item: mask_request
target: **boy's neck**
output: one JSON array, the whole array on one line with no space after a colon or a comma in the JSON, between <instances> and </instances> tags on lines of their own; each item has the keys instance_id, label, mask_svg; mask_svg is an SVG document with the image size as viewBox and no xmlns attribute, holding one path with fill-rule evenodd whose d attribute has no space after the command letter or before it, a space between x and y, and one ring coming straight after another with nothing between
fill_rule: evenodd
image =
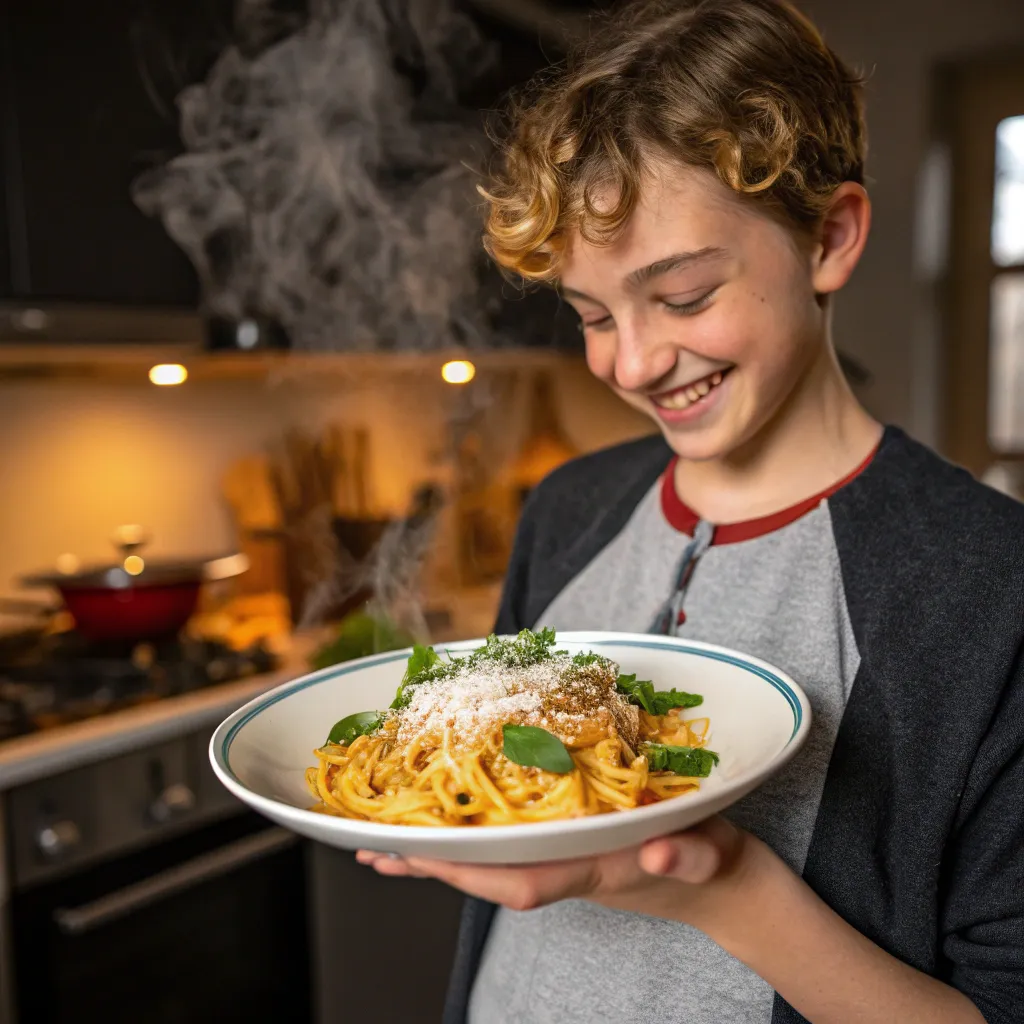
<instances>
[{"instance_id":1,"label":"boy's neck","mask_svg":"<svg viewBox=\"0 0 1024 1024\"><path fill-rule=\"evenodd\" d=\"M751 441L725 458L698 462L679 460L676 464L675 487L682 500L700 516L718 524L738 522L775 513L822 492L855 470L871 453L881 439L882 427L859 405L841 371L830 344L808 368L794 392L772 420Z\"/></svg>"}]
</instances>

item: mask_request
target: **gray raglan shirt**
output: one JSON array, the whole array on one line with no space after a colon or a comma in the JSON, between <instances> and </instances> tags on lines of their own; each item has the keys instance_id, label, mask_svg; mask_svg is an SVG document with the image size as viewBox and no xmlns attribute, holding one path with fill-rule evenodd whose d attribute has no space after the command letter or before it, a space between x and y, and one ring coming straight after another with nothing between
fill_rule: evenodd
<instances>
[{"instance_id":1,"label":"gray raglan shirt","mask_svg":"<svg viewBox=\"0 0 1024 1024\"><path fill-rule=\"evenodd\" d=\"M800 682L813 704L813 727L808 743L784 771L729 811L730 818L766 841L799 873L804 864L841 715L860 662L846 607L827 501L783 527L731 543L712 544L695 565L685 594L685 621L674 626L675 634L739 649L780 667ZM531 912L498 911L470 1003L470 1024L621 1024L666 1024L666 1020L713 1024L736 1021L769 1022L774 994L767 984L696 929L664 920L611 910L583 901L566 901ZM534 624L564 630L600 629L642 632L649 630L666 595L673 589L680 559L691 537L668 521L659 482L650 488L620 534L559 593Z\"/></svg>"},{"instance_id":2,"label":"gray raglan shirt","mask_svg":"<svg viewBox=\"0 0 1024 1024\"><path fill-rule=\"evenodd\" d=\"M503 634L542 624L564 629L650 630L656 621L685 636L738 648L776 664L800 681L814 705L814 730L804 750L782 773L730 810L731 818L767 841L835 911L866 937L906 963L965 992L990 1024L1022 1024L1024 997L1024 507L982 486L891 427L869 466L837 492L788 516L717 530L689 577L681 606L670 619L660 614L679 577L679 558L697 527L658 491L672 453L658 437L585 457L560 469L533 493L521 521L496 627ZM696 931L679 924L571 901L520 914L467 898L443 1024L767 1024L799 1024L805 1019L768 985Z\"/></svg>"}]
</instances>

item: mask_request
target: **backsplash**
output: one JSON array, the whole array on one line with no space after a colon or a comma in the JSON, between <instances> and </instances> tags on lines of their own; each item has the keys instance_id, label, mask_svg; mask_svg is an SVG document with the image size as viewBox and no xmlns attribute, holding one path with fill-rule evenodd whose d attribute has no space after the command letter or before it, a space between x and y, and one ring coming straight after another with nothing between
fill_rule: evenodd
<instances>
[{"instance_id":1,"label":"backsplash","mask_svg":"<svg viewBox=\"0 0 1024 1024\"><path fill-rule=\"evenodd\" d=\"M73 381L0 385L0 417L5 443L0 450L0 472L5 499L0 506L0 595L18 596L17 575L52 565L61 554L72 553L84 562L111 558L110 534L122 523L141 523L151 532L153 555L200 555L232 550L238 542L222 491L223 475L234 460L262 450L289 425L316 427L331 422L369 429L368 493L376 511L384 515L404 514L416 486L446 475L438 460L446 445L446 423L458 390L422 373L382 374L376 380L288 379L270 387L254 381L191 381L179 388ZM582 361L565 363L553 376L553 401L567 438L581 452L594 450L651 431L651 425L590 376ZM525 380L517 384L512 410L503 409L498 433L511 455L528 431L529 385Z\"/></svg>"}]
</instances>

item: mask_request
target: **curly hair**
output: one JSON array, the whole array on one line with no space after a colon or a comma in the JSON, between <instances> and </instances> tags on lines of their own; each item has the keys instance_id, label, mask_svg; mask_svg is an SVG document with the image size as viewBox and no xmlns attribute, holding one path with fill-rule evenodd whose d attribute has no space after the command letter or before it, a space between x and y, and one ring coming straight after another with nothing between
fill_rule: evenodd
<instances>
[{"instance_id":1,"label":"curly hair","mask_svg":"<svg viewBox=\"0 0 1024 1024\"><path fill-rule=\"evenodd\" d=\"M835 189L846 180L863 183L866 143L861 79L829 48L813 24L785 0L633 0L607 19L561 66L539 76L510 107L505 128L494 135L502 159L488 186L480 190L488 205L484 246L498 265L528 280L554 282L572 232L597 245L612 241L637 205L645 174L658 157L713 171L725 184L797 230L809 231L817 224Z\"/></svg>"}]
</instances>

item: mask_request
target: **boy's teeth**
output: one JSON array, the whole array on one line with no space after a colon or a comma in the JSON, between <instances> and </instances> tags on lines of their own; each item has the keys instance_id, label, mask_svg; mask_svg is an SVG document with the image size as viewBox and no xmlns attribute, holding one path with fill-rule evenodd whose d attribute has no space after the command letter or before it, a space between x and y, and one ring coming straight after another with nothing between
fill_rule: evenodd
<instances>
[{"instance_id":1,"label":"boy's teeth","mask_svg":"<svg viewBox=\"0 0 1024 1024\"><path fill-rule=\"evenodd\" d=\"M659 404L666 408L677 410L685 408L690 404L690 400L682 391L672 393L659 400Z\"/></svg>"},{"instance_id":2,"label":"boy's teeth","mask_svg":"<svg viewBox=\"0 0 1024 1024\"><path fill-rule=\"evenodd\" d=\"M658 399L656 403L664 408L674 410L680 410L685 408L709 394L712 389L720 384L724 378L723 372L716 372L709 377L683 389L672 392Z\"/></svg>"}]
</instances>

